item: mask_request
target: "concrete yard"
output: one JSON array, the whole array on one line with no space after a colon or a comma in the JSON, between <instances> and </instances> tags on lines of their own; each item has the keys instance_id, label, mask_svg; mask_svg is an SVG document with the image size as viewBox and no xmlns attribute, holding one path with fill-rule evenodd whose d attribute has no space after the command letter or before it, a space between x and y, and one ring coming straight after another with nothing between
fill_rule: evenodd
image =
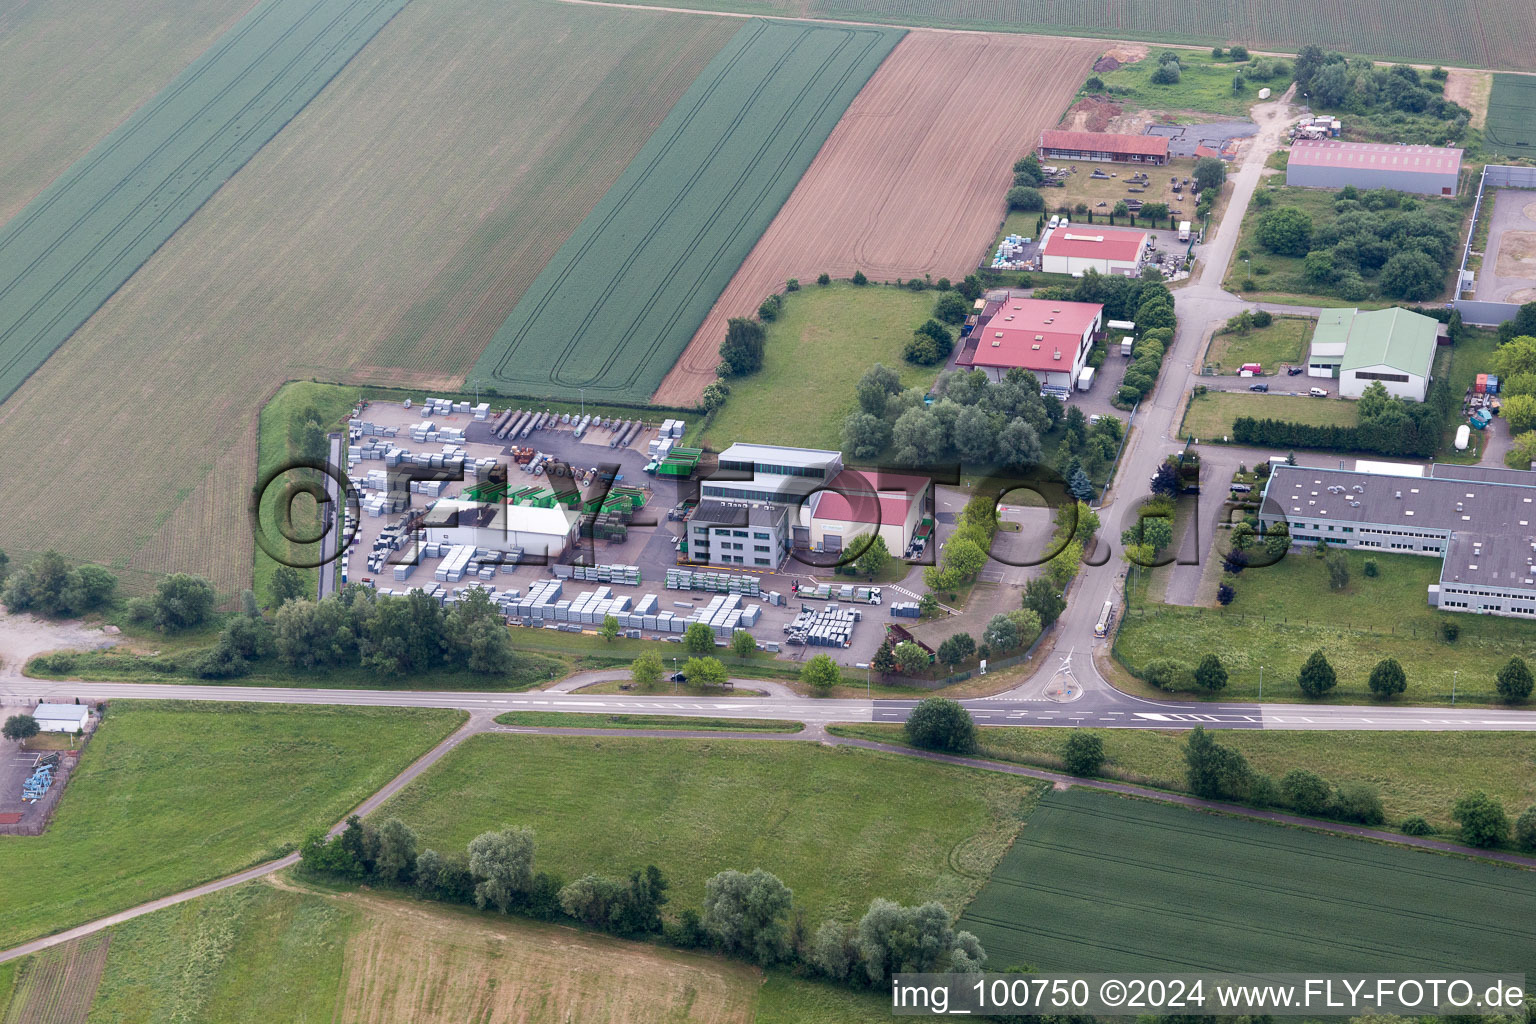
<instances>
[{"instance_id":1,"label":"concrete yard","mask_svg":"<svg viewBox=\"0 0 1536 1024\"><path fill-rule=\"evenodd\" d=\"M1536 191L1510 188L1497 190L1490 215L1488 239L1481 269L1478 274L1474 293L1476 300L1519 303L1536 300Z\"/></svg>"}]
</instances>

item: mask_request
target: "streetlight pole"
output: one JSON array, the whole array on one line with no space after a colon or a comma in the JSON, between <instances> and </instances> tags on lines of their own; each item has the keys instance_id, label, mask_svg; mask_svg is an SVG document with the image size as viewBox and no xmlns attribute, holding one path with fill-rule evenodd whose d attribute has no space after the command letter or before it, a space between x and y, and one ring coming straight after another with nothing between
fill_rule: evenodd
<instances>
[{"instance_id":1,"label":"streetlight pole","mask_svg":"<svg viewBox=\"0 0 1536 1024\"><path fill-rule=\"evenodd\" d=\"M1459 675L1459 670L1453 670L1453 687L1451 704L1454 706L1456 699L1457 676Z\"/></svg>"},{"instance_id":2,"label":"streetlight pole","mask_svg":"<svg viewBox=\"0 0 1536 1024\"><path fill-rule=\"evenodd\" d=\"M1259 701L1262 702L1262 698L1263 678L1262 680L1264 666L1260 665L1259 668Z\"/></svg>"}]
</instances>

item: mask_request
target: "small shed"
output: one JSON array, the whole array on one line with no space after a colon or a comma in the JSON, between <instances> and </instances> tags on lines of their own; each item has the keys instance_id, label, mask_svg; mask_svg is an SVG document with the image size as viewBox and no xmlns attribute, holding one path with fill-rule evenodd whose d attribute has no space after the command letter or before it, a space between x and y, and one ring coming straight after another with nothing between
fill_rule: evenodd
<instances>
[{"instance_id":1,"label":"small shed","mask_svg":"<svg viewBox=\"0 0 1536 1024\"><path fill-rule=\"evenodd\" d=\"M89 709L87 705L41 703L32 714L38 724L40 731L72 733L83 730L89 717Z\"/></svg>"}]
</instances>

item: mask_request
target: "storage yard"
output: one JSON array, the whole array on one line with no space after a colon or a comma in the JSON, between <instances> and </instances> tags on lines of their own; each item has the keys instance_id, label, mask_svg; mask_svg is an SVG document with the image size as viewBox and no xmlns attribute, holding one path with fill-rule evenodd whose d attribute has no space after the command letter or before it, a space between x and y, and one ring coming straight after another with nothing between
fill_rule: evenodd
<instances>
[{"instance_id":1,"label":"storage yard","mask_svg":"<svg viewBox=\"0 0 1536 1024\"><path fill-rule=\"evenodd\" d=\"M669 406L692 405L713 378L728 318L752 314L767 294L782 290L789 277L808 284L822 272L845 279L860 271L876 282L921 276L960 278L975 268L1002 220L1012 164L1026 153L1038 133L1060 115L1102 45L1089 41L1002 35L961 35L916 31L902 39L856 99L782 209L750 253L653 397L656 403Z\"/></svg>"},{"instance_id":2,"label":"storage yard","mask_svg":"<svg viewBox=\"0 0 1536 1024\"><path fill-rule=\"evenodd\" d=\"M597 400L643 401L655 390L861 88L901 36L891 29L799 25L753 20L747 24L695 81L623 174L542 272L492 339L470 379L494 383L502 393L566 398L578 387Z\"/></svg>"},{"instance_id":3,"label":"storage yard","mask_svg":"<svg viewBox=\"0 0 1536 1024\"><path fill-rule=\"evenodd\" d=\"M482 588L512 625L571 631L596 630L610 614L629 636L677 640L694 621L709 624L722 644L739 628L753 632L763 648L800 657L825 647L843 663L866 662L883 637L886 611L879 587L818 583L792 558L768 572L744 572L680 565L678 546L697 495L700 453L676 442L687 424L670 418L659 428L631 420L606 425L597 418L578 431L586 417L553 415L530 409L500 410L430 398L421 403L370 402L351 420L348 475L357 494L356 534L344 558L344 579L400 595L417 588L446 604L462 599L472 587Z\"/></svg>"}]
</instances>

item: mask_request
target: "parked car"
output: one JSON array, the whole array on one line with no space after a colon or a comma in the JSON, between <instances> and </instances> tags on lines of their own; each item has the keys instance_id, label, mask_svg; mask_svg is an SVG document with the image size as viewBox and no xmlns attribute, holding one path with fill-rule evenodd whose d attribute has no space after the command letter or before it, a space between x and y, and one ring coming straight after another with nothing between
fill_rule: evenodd
<instances>
[{"instance_id":1,"label":"parked car","mask_svg":"<svg viewBox=\"0 0 1536 1024\"><path fill-rule=\"evenodd\" d=\"M1287 374L1291 376L1299 375L1303 372L1303 368L1299 366L1291 366L1287 368Z\"/></svg>"},{"instance_id":2,"label":"parked car","mask_svg":"<svg viewBox=\"0 0 1536 1024\"><path fill-rule=\"evenodd\" d=\"M1250 385L1249 390L1253 392L1268 392L1270 386L1266 383L1258 383L1256 384Z\"/></svg>"},{"instance_id":3,"label":"parked car","mask_svg":"<svg viewBox=\"0 0 1536 1024\"><path fill-rule=\"evenodd\" d=\"M1316 387L1309 388L1309 395L1313 397L1328 397L1328 392L1322 388Z\"/></svg>"}]
</instances>

